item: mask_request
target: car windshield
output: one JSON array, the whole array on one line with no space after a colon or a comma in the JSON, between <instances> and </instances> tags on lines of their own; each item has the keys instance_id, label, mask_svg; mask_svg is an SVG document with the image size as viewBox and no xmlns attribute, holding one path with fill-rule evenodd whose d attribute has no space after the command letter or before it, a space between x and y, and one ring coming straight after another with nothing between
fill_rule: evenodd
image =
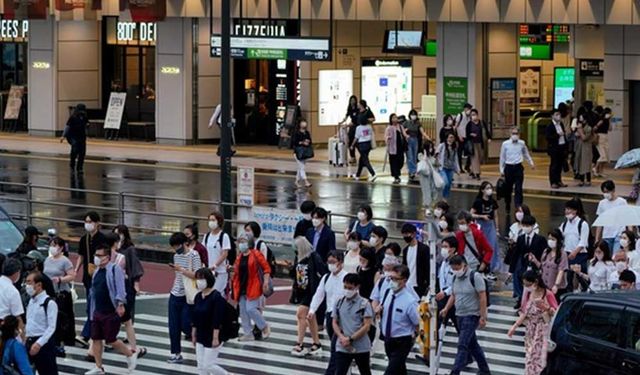
<instances>
[{"instance_id":1,"label":"car windshield","mask_svg":"<svg viewBox=\"0 0 640 375\"><path fill-rule=\"evenodd\" d=\"M23 240L23 235L13 222L11 222L0 210L0 253L7 254L15 250Z\"/></svg>"}]
</instances>

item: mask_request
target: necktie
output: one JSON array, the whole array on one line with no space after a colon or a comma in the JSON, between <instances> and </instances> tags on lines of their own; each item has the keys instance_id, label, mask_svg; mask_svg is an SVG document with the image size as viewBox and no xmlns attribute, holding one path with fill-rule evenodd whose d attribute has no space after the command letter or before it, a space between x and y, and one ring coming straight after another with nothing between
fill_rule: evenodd
<instances>
[{"instance_id":1,"label":"necktie","mask_svg":"<svg viewBox=\"0 0 640 375\"><path fill-rule=\"evenodd\" d=\"M526 247L529 248L530 246L531 237L530 236L526 236Z\"/></svg>"},{"instance_id":2,"label":"necktie","mask_svg":"<svg viewBox=\"0 0 640 375\"><path fill-rule=\"evenodd\" d=\"M394 308L394 304L396 296L397 295L393 294L392 297L390 305L388 310L388 314L387 318L386 327L385 337L388 339L392 338L391 337L392 320L392 316Z\"/></svg>"}]
</instances>

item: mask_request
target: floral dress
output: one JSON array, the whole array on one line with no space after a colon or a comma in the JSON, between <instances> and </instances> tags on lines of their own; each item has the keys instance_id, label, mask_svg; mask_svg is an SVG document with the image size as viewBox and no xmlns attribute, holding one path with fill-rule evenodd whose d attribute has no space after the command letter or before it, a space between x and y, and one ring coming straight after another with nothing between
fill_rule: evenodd
<instances>
[{"instance_id":1,"label":"floral dress","mask_svg":"<svg viewBox=\"0 0 640 375\"><path fill-rule=\"evenodd\" d=\"M526 323L526 331L524 340L525 350L525 375L540 375L546 366L547 358L547 349L548 343L545 336L549 328L549 323L544 321L543 312L536 304L534 299L530 299L527 304L524 311L527 318Z\"/></svg>"}]
</instances>

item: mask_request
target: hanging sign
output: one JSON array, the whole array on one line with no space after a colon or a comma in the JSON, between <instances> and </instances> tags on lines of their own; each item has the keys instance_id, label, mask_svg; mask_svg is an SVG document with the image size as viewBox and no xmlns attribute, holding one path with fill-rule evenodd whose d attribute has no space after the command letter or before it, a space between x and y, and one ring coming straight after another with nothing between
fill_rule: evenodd
<instances>
[{"instance_id":1,"label":"hanging sign","mask_svg":"<svg viewBox=\"0 0 640 375\"><path fill-rule=\"evenodd\" d=\"M231 57L238 59L269 59L317 61L328 61L332 58L330 38L294 37L285 38L232 36L230 41ZM210 45L211 49L211 57L221 57L221 36L215 35L211 37Z\"/></svg>"}]
</instances>

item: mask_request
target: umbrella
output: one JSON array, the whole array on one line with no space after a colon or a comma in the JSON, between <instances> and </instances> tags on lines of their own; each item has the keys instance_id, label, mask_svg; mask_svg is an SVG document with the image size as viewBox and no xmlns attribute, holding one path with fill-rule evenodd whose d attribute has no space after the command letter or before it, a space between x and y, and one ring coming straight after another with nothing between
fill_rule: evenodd
<instances>
[{"instance_id":1,"label":"umbrella","mask_svg":"<svg viewBox=\"0 0 640 375\"><path fill-rule=\"evenodd\" d=\"M608 226L613 226L617 227L626 226L636 226L640 225L640 206L630 205L624 205L622 206L617 206L606 211L597 218L593 224L593 226L599 227Z\"/></svg>"},{"instance_id":2,"label":"umbrella","mask_svg":"<svg viewBox=\"0 0 640 375\"><path fill-rule=\"evenodd\" d=\"M616 166L615 164L615 169L626 168L634 167L640 165L640 148L635 148L635 149L628 151L621 156L617 161Z\"/></svg>"}]
</instances>

